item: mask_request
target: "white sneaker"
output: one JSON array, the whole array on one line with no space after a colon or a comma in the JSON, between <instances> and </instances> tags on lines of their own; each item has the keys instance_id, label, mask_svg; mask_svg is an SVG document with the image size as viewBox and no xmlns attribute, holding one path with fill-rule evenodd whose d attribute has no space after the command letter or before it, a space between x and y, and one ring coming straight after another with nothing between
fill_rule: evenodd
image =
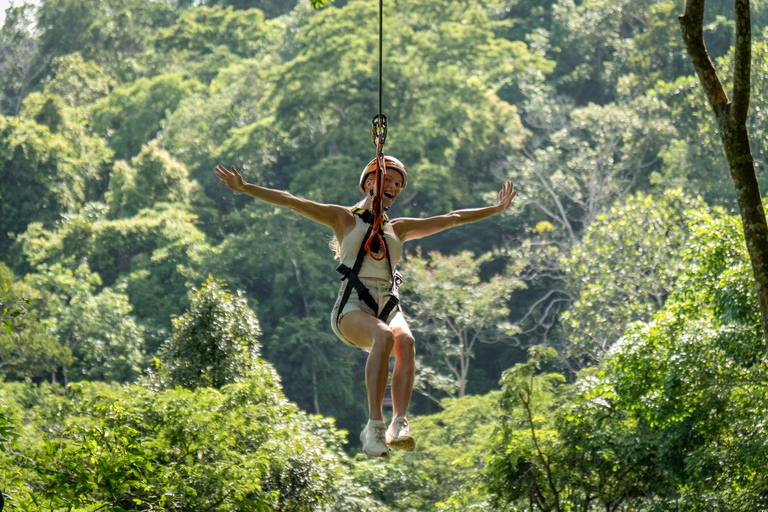
<instances>
[{"instance_id":1,"label":"white sneaker","mask_svg":"<svg viewBox=\"0 0 768 512\"><path fill-rule=\"evenodd\" d=\"M365 429L361 432L360 437L363 446L362 449L365 454L371 457L388 457L389 454L387 446L385 442L385 425L383 422L377 423L371 423L369 422Z\"/></svg>"},{"instance_id":2,"label":"white sneaker","mask_svg":"<svg viewBox=\"0 0 768 512\"><path fill-rule=\"evenodd\" d=\"M386 442L390 447L407 451L413 451L415 448L415 439L410 435L408 423L407 419L404 417L397 417L393 419L386 432Z\"/></svg>"}]
</instances>

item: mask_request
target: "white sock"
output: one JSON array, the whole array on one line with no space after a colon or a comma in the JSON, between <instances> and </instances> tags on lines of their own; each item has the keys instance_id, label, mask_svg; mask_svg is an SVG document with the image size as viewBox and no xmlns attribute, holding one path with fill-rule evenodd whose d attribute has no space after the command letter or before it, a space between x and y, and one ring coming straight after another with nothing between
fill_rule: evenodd
<instances>
[{"instance_id":1,"label":"white sock","mask_svg":"<svg viewBox=\"0 0 768 512\"><path fill-rule=\"evenodd\" d=\"M382 420L371 420L369 419L367 426L382 425L384 425L384 421Z\"/></svg>"}]
</instances>

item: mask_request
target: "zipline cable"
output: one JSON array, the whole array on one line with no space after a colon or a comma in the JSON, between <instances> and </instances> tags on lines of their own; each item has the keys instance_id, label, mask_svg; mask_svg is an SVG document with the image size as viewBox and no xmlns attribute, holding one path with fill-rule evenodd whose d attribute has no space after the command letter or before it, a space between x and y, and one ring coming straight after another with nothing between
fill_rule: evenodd
<instances>
[{"instance_id":1,"label":"zipline cable","mask_svg":"<svg viewBox=\"0 0 768 512\"><path fill-rule=\"evenodd\" d=\"M373 193L373 210L374 216L372 233L365 243L365 249L375 261L382 261L387 255L387 251L383 236L384 209L382 204L383 186L386 174L386 166L383 151L383 147L386 141L387 127L386 117L382 114L383 91L383 0L379 0L379 26L378 93L378 113L372 120L372 136L373 142L377 149L376 159L375 182ZM381 249L381 256L376 256L373 248L377 244ZM378 239L379 244L374 243Z\"/></svg>"}]
</instances>

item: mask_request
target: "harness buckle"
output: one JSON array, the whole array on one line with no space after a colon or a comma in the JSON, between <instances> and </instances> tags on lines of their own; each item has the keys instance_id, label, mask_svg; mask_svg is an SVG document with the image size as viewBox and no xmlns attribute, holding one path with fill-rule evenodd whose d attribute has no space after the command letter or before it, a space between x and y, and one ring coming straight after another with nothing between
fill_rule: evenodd
<instances>
[{"instance_id":1,"label":"harness buckle","mask_svg":"<svg viewBox=\"0 0 768 512\"><path fill-rule=\"evenodd\" d=\"M348 278L352 269L344 264L342 262L336 269L336 271L342 274L341 278L339 279L342 281Z\"/></svg>"}]
</instances>

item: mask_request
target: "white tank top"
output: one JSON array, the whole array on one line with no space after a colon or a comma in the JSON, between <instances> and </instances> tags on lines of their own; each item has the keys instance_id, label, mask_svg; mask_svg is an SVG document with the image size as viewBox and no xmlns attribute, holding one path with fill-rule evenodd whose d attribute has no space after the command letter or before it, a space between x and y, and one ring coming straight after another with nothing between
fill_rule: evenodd
<instances>
[{"instance_id":1,"label":"white tank top","mask_svg":"<svg viewBox=\"0 0 768 512\"><path fill-rule=\"evenodd\" d=\"M355 227L343 239L340 245L340 252L341 262L352 269L362 244L369 225L359 215L355 214ZM366 253L358 274L358 278L376 278L390 281L391 277L388 261L386 257L379 261L374 260L370 255ZM389 259L394 270L402 255L402 243L395 233L388 219L384 222L384 234L389 252Z\"/></svg>"}]
</instances>

